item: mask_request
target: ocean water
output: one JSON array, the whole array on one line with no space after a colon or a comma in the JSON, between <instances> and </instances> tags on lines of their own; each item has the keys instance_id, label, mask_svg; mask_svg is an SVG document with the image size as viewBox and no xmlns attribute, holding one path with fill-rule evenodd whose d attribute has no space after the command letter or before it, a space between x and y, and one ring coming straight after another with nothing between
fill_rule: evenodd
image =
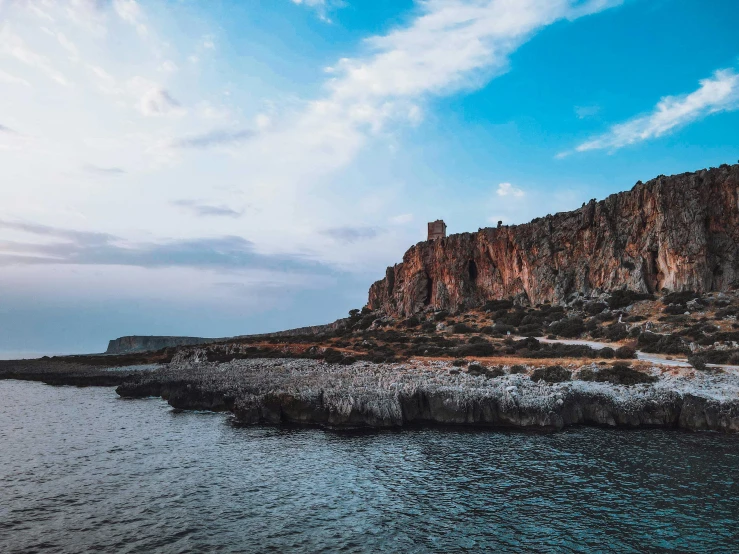
<instances>
[{"instance_id":1,"label":"ocean water","mask_svg":"<svg viewBox=\"0 0 739 554\"><path fill-rule=\"evenodd\" d=\"M227 415L175 411L159 399L123 400L110 388L52 387L37 383L0 381L0 552L477 552L735 552L739 550L739 436L657 430L624 431L584 428L553 434L442 429L350 433L298 428L239 427Z\"/></svg>"}]
</instances>

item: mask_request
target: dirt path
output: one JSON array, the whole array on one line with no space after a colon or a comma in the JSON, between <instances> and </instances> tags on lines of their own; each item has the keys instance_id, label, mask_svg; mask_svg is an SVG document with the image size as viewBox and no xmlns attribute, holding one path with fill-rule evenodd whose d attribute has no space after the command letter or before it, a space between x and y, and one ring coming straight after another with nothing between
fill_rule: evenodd
<instances>
[{"instance_id":1,"label":"dirt path","mask_svg":"<svg viewBox=\"0 0 739 554\"><path fill-rule=\"evenodd\" d=\"M661 365L679 367L691 367L685 358L673 358L660 354L648 353L637 350L637 359L643 361L657 365ZM597 351L606 347L617 348L621 345L614 343L606 343L588 340L570 339L549 339L542 337L536 337L541 343L554 343L589 346ZM727 370L731 370L735 372L739 372L739 366L716 364L706 364L710 367L718 367Z\"/></svg>"}]
</instances>

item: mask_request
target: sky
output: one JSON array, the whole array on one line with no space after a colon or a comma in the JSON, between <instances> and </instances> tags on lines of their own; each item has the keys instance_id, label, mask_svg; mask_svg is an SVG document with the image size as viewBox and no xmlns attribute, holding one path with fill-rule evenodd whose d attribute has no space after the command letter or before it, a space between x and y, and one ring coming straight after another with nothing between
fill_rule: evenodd
<instances>
[{"instance_id":1,"label":"sky","mask_svg":"<svg viewBox=\"0 0 739 554\"><path fill-rule=\"evenodd\" d=\"M330 322L365 304L368 287L413 244L425 239L427 221L445 219L449 233L472 231L498 223L517 224L629 189L639 180L737 162L739 158L739 4L734 0L77 0L0 0L0 356L103 351L109 339L125 335L233 336Z\"/></svg>"}]
</instances>

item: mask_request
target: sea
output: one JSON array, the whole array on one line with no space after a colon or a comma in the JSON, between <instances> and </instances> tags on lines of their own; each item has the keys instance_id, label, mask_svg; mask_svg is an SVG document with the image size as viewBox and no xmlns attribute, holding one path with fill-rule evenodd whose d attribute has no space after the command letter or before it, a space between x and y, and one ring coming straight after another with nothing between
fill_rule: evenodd
<instances>
[{"instance_id":1,"label":"sea","mask_svg":"<svg viewBox=\"0 0 739 554\"><path fill-rule=\"evenodd\" d=\"M739 552L739 436L658 429L628 431L586 427L551 433L442 428L390 431L338 432L316 428L239 426L229 415L175 410L160 399L121 399L112 388L54 387L32 382L0 381L0 553L298 552Z\"/></svg>"}]
</instances>

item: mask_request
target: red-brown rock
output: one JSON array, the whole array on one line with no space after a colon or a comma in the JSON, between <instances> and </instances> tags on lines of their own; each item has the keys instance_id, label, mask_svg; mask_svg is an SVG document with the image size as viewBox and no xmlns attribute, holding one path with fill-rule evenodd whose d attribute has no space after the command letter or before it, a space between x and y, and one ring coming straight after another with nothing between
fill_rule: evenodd
<instances>
[{"instance_id":1,"label":"red-brown rock","mask_svg":"<svg viewBox=\"0 0 739 554\"><path fill-rule=\"evenodd\" d=\"M716 168L667 177L661 176L646 183L637 183L632 190L612 195L599 202L592 200L580 209L539 218L523 225L481 229L476 233L464 233L433 241L420 242L406 252L401 263L387 269L385 278L370 287L368 307L396 316L408 316L427 308L455 310L476 305L488 300L520 296L533 303L562 302L574 293L589 294L623 288L644 293L663 289L704 291L725 290L739 285L739 165Z\"/></svg>"}]
</instances>

